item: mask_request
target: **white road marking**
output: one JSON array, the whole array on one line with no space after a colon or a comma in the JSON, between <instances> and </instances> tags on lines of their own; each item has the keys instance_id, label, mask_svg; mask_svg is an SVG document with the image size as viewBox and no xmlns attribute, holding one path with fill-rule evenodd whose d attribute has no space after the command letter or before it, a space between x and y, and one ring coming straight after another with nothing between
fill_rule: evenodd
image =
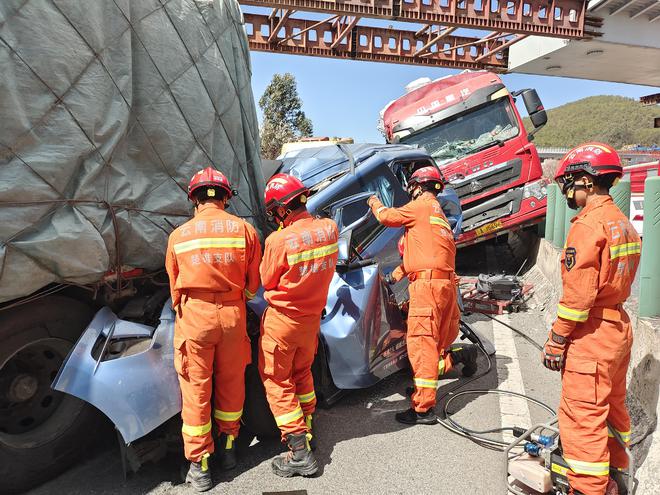
<instances>
[{"instance_id":1,"label":"white road marking","mask_svg":"<svg viewBox=\"0 0 660 495\"><path fill-rule=\"evenodd\" d=\"M525 394L524 384L520 368L520 364L512 331L506 327L493 321L493 329L494 343L496 350L496 368L499 380L500 378L498 389L515 392L521 394ZM531 426L531 418L528 403L524 398L505 395L499 395L499 399L502 427L520 426L526 429ZM510 324L510 318L506 314L497 316L502 322ZM511 441L513 437L510 431L503 434L504 441Z\"/></svg>"}]
</instances>

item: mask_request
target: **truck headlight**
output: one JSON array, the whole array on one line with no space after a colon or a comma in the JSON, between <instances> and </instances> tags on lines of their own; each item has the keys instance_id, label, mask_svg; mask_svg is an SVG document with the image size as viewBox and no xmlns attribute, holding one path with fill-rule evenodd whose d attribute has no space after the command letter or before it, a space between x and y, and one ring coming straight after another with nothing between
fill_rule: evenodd
<instances>
[{"instance_id":1,"label":"truck headlight","mask_svg":"<svg viewBox=\"0 0 660 495\"><path fill-rule=\"evenodd\" d=\"M540 200L546 197L547 193L547 183L548 183L546 179L543 179L525 184L523 188L523 198L526 199L531 197L535 197L536 199Z\"/></svg>"}]
</instances>

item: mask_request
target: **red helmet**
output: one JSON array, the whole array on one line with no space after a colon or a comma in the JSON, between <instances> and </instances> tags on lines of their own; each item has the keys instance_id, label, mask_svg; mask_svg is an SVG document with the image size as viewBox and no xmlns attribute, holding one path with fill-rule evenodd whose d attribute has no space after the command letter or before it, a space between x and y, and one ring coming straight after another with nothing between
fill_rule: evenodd
<instances>
[{"instance_id":1,"label":"red helmet","mask_svg":"<svg viewBox=\"0 0 660 495\"><path fill-rule=\"evenodd\" d=\"M442 191L444 188L444 178L439 169L433 166L427 166L416 170L411 176L408 182L409 187L414 184L435 183L435 187L438 191Z\"/></svg>"},{"instance_id":2,"label":"red helmet","mask_svg":"<svg viewBox=\"0 0 660 495\"><path fill-rule=\"evenodd\" d=\"M188 190L188 198L192 199L193 194L199 187L208 187L213 188L217 187L225 191L228 199L235 195L235 191L231 187L230 183L225 175L219 171L212 168L212 167L208 167L194 174L189 183ZM210 197L214 195L215 191L211 194L208 194Z\"/></svg>"},{"instance_id":3,"label":"red helmet","mask_svg":"<svg viewBox=\"0 0 660 495\"><path fill-rule=\"evenodd\" d=\"M581 145L570 150L562 159L555 175L555 180L560 181L563 177L582 172L595 176L610 174L616 174L617 177L621 177L623 173L621 160L615 149L606 144L595 142L590 142Z\"/></svg>"},{"instance_id":4,"label":"red helmet","mask_svg":"<svg viewBox=\"0 0 660 495\"><path fill-rule=\"evenodd\" d=\"M300 197L300 202L304 204L306 202L309 191L301 181L297 178L287 174L281 173L272 176L266 185L264 196L265 206L268 213L279 206L286 208L295 198Z\"/></svg>"},{"instance_id":5,"label":"red helmet","mask_svg":"<svg viewBox=\"0 0 660 495\"><path fill-rule=\"evenodd\" d=\"M401 257L403 258L404 252L404 236L401 236L401 237L398 242L398 250Z\"/></svg>"}]
</instances>

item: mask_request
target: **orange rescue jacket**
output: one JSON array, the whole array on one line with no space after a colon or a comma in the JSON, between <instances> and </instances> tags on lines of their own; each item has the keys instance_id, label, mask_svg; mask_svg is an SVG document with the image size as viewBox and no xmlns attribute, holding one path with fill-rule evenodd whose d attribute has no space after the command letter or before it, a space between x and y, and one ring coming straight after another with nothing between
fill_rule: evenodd
<instances>
[{"instance_id":1,"label":"orange rescue jacket","mask_svg":"<svg viewBox=\"0 0 660 495\"><path fill-rule=\"evenodd\" d=\"M408 274L418 271L431 269L449 272L454 272L455 266L456 247L451 228L435 196L429 192L424 192L418 198L399 208L386 208L378 198L370 199L369 204L380 224L390 227L405 227L403 257L403 271Z\"/></svg>"},{"instance_id":2,"label":"orange rescue jacket","mask_svg":"<svg viewBox=\"0 0 660 495\"><path fill-rule=\"evenodd\" d=\"M186 290L220 293L244 293L248 299L253 298L259 286L259 264L261 256L261 248L255 228L240 218L228 213L217 203L208 202L198 206L193 218L173 231L170 236L166 256L166 268L169 276L173 308L179 305L182 293Z\"/></svg>"},{"instance_id":3,"label":"orange rescue jacket","mask_svg":"<svg viewBox=\"0 0 660 495\"><path fill-rule=\"evenodd\" d=\"M604 313L618 310L623 302L628 298L639 262L641 250L641 241L636 231L628 219L614 203L610 196L595 197L573 220L562 256L562 272L563 294L557 309L557 319L553 327L555 334L568 337L578 323L586 321L590 316L602 318Z\"/></svg>"},{"instance_id":4,"label":"orange rescue jacket","mask_svg":"<svg viewBox=\"0 0 660 495\"><path fill-rule=\"evenodd\" d=\"M312 316L319 316L326 304L328 287L335 271L338 248L337 244L338 234L337 226L333 220L313 217L306 211L297 215L287 227L273 233L266 239L263 259L260 267L261 281L265 291L265 298L271 306L289 317Z\"/></svg>"}]
</instances>

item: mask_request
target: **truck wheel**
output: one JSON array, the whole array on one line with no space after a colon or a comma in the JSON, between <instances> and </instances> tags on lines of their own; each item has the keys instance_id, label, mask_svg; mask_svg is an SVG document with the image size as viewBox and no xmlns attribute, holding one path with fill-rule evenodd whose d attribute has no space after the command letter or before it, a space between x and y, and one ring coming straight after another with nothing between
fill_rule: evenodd
<instances>
[{"instance_id":1,"label":"truck wheel","mask_svg":"<svg viewBox=\"0 0 660 495\"><path fill-rule=\"evenodd\" d=\"M98 416L94 408L76 398L51 389L51 384L72 346L93 317L92 309L76 300L59 296L50 296L0 313L0 493L15 493L24 491L53 477L68 467L81 455L92 438Z\"/></svg>"}]
</instances>

